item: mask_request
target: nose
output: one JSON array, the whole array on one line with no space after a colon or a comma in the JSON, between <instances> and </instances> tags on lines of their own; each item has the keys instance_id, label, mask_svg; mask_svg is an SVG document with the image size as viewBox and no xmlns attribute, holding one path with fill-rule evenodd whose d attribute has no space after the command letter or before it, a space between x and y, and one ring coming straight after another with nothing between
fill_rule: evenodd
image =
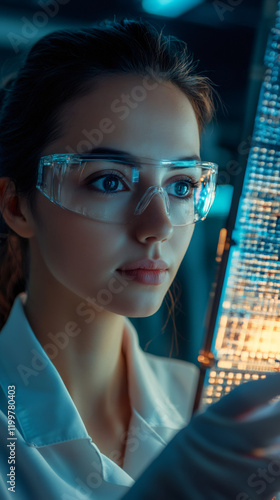
<instances>
[{"instance_id":1,"label":"nose","mask_svg":"<svg viewBox=\"0 0 280 500\"><path fill-rule=\"evenodd\" d=\"M171 238L173 231L173 226L169 218L169 206L160 192L154 192L149 198L148 203L143 204L141 210L138 210L138 215L134 218L136 230L136 238L142 243L163 242Z\"/></svg>"},{"instance_id":2,"label":"nose","mask_svg":"<svg viewBox=\"0 0 280 500\"><path fill-rule=\"evenodd\" d=\"M164 203L165 209L168 216L169 216L170 212L170 204L168 196L166 192L162 187L156 186L150 186L144 194L138 203L135 210L134 214L136 215L140 215L147 207L152 199L156 194L160 195Z\"/></svg>"}]
</instances>

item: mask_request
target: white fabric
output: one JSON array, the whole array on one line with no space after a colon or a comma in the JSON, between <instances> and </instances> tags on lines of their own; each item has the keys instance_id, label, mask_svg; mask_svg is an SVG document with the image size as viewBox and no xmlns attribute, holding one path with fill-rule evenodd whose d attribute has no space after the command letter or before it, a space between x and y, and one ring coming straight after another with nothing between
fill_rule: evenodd
<instances>
[{"instance_id":1,"label":"white fabric","mask_svg":"<svg viewBox=\"0 0 280 500\"><path fill-rule=\"evenodd\" d=\"M139 345L137 333L130 321L126 319L124 333L124 346L128 369L129 391L132 413L124 460L123 468L104 455L92 441L74 404L59 374L35 336L26 318L22 303L26 296L22 294L16 299L9 317L0 334L0 494L1 500L116 500L121 498L145 468L162 450L175 433L189 421L197 382L198 370L194 365L182 361L159 357L143 352ZM7 416L8 412L7 397L8 386L15 386L16 421L15 460L15 492L7 490L11 485L7 483L10 467L8 459L10 449L7 445L13 443L13 438L9 440Z\"/></svg>"}]
</instances>

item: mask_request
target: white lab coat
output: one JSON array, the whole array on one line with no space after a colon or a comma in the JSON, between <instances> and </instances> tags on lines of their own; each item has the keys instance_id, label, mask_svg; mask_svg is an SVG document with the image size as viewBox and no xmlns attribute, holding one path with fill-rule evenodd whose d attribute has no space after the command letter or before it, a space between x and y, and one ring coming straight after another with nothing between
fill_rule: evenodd
<instances>
[{"instance_id":1,"label":"white lab coat","mask_svg":"<svg viewBox=\"0 0 280 500\"><path fill-rule=\"evenodd\" d=\"M0 334L0 494L1 500L116 500L121 498L150 463L164 448L177 431L187 424L190 418L199 370L190 363L151 355L143 352L139 345L137 333L129 320L125 319L124 338L124 348L128 369L129 392L132 409L132 414L122 469L113 460L101 453L88 434L83 422L59 374L34 334L26 318L22 304L26 296L22 294L16 299L9 317ZM15 432L10 421L10 428L7 421L8 409L7 394L9 385L15 388L10 390L15 403ZM7 488L13 488L12 479L15 479L15 492Z\"/></svg>"}]
</instances>

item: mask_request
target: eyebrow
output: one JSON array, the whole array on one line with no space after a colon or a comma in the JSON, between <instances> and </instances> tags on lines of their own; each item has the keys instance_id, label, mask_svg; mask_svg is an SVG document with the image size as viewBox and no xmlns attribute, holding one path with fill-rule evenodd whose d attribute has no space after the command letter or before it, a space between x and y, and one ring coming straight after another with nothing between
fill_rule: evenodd
<instances>
[{"instance_id":1,"label":"eyebrow","mask_svg":"<svg viewBox=\"0 0 280 500\"><path fill-rule=\"evenodd\" d=\"M139 163L139 157L135 156L128 152L108 147L96 147L98 148L93 148L83 153L84 156L93 154L99 154L112 156L117 155L122 157L125 159L135 163ZM201 160L200 156L196 155L188 155L190 156L186 156L178 158L173 159L170 161L190 161L194 160L201 161Z\"/></svg>"}]
</instances>

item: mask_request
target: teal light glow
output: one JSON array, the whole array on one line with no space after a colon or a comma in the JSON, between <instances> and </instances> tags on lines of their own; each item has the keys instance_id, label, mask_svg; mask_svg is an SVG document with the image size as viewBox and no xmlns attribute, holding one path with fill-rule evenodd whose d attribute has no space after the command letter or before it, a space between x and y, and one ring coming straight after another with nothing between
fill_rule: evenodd
<instances>
[{"instance_id":1,"label":"teal light glow","mask_svg":"<svg viewBox=\"0 0 280 500\"><path fill-rule=\"evenodd\" d=\"M142 6L143 10L151 14L159 15L163 16L172 17L178 17L178 16L202 3L205 0L142 0Z\"/></svg>"},{"instance_id":2,"label":"teal light glow","mask_svg":"<svg viewBox=\"0 0 280 500\"><path fill-rule=\"evenodd\" d=\"M230 208L233 194L233 186L229 185L218 185L217 188L215 198L212 206L209 213L208 217L215 216L227 217L229 213Z\"/></svg>"}]
</instances>

